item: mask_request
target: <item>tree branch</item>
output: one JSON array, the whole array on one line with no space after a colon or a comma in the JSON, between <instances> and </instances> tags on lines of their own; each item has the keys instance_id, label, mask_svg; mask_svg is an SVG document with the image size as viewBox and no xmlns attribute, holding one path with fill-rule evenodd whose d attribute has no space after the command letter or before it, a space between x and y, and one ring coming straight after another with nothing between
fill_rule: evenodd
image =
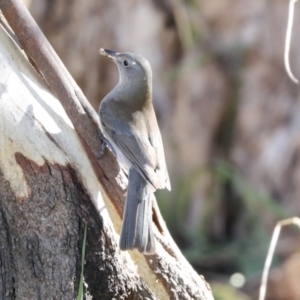
<instances>
[{"instance_id":1,"label":"tree branch","mask_svg":"<svg viewBox=\"0 0 300 300\"><path fill-rule=\"evenodd\" d=\"M0 9L19 40L20 43L27 54L34 62L36 66L55 96L59 99L66 112L73 124L90 159L99 180L104 187L106 192L121 216L122 214L123 192L120 187L116 184L115 179L118 173L118 169L116 161L111 153L107 154L105 158L97 161L96 158L100 152L101 146L101 142L99 138L99 119L96 113L72 78L46 38L26 8L22 1L16 0L5 0L0 2Z\"/></svg>"}]
</instances>

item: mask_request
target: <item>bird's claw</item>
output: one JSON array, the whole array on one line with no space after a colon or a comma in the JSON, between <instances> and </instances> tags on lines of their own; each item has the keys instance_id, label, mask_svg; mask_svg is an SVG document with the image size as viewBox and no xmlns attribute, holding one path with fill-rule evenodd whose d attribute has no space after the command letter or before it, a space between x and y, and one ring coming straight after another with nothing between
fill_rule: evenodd
<instances>
[{"instance_id":1,"label":"bird's claw","mask_svg":"<svg viewBox=\"0 0 300 300\"><path fill-rule=\"evenodd\" d=\"M116 153L114 149L108 139L101 133L99 134L102 142L101 149L99 155L99 160L104 155L106 147L109 147L115 156L116 158Z\"/></svg>"}]
</instances>

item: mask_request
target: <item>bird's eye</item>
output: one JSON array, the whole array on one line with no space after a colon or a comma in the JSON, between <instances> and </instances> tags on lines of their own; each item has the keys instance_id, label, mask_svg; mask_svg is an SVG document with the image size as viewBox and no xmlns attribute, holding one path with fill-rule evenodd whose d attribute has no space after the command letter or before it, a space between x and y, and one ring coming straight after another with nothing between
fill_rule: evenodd
<instances>
[{"instance_id":1,"label":"bird's eye","mask_svg":"<svg viewBox=\"0 0 300 300\"><path fill-rule=\"evenodd\" d=\"M123 64L125 67L129 66L129 63L126 59L125 61L124 59Z\"/></svg>"}]
</instances>

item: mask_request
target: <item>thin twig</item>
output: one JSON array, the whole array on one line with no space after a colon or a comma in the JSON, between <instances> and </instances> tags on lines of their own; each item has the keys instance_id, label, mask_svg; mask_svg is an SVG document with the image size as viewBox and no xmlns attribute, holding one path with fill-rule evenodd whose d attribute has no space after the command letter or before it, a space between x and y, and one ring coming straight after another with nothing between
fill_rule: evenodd
<instances>
[{"instance_id":1,"label":"thin twig","mask_svg":"<svg viewBox=\"0 0 300 300\"><path fill-rule=\"evenodd\" d=\"M284 58L284 62L287 73L291 80L296 83L299 83L298 79L296 79L291 70L290 66L289 57L291 40L292 30L294 15L294 7L295 3L299 0L290 0L289 7L288 23L287 27L285 45Z\"/></svg>"},{"instance_id":2,"label":"thin twig","mask_svg":"<svg viewBox=\"0 0 300 300\"><path fill-rule=\"evenodd\" d=\"M281 230L283 226L292 225L297 225L300 229L300 220L298 217L294 217L288 219L282 220L277 223L274 229L269 249L265 263L264 269L263 272L259 295L259 300L263 300L265 299L267 284L268 276L272 260L277 243Z\"/></svg>"}]
</instances>

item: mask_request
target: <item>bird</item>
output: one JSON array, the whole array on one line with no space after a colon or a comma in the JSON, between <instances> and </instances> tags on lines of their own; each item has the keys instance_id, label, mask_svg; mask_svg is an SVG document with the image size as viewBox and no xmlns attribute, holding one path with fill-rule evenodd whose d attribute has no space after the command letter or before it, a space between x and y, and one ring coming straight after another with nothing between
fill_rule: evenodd
<instances>
[{"instance_id":1,"label":"bird","mask_svg":"<svg viewBox=\"0 0 300 300\"><path fill-rule=\"evenodd\" d=\"M115 63L119 72L119 80L117 84L101 101L99 108L100 127L103 134L105 143L116 155L118 162L128 175L128 184L119 245L121 250L129 250L136 249L144 254L156 254L156 245L152 221L152 204L153 194L156 190L165 188L171 190L170 180L166 164L163 144L152 100L152 71L149 62L143 57L137 54L129 52L117 52L102 48L98 51Z\"/></svg>"}]
</instances>

